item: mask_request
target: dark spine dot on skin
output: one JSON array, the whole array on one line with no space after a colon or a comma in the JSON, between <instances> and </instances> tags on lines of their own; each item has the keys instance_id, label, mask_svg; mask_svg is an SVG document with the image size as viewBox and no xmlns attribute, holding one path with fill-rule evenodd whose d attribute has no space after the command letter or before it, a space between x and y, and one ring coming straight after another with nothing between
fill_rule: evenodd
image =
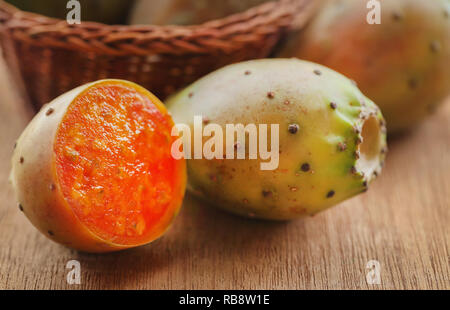
<instances>
[{"instance_id":1,"label":"dark spine dot on skin","mask_svg":"<svg viewBox=\"0 0 450 310\"><path fill-rule=\"evenodd\" d=\"M357 174L357 170L355 166L352 166L350 170L351 173L353 174Z\"/></svg>"},{"instance_id":2,"label":"dark spine dot on skin","mask_svg":"<svg viewBox=\"0 0 450 310\"><path fill-rule=\"evenodd\" d=\"M14 147L14 151L17 147L17 142L15 142Z\"/></svg>"},{"instance_id":3,"label":"dark spine dot on skin","mask_svg":"<svg viewBox=\"0 0 450 310\"><path fill-rule=\"evenodd\" d=\"M49 108L46 112L46 116L47 116L51 115L54 111L54 109L53 108Z\"/></svg>"},{"instance_id":4,"label":"dark spine dot on skin","mask_svg":"<svg viewBox=\"0 0 450 310\"><path fill-rule=\"evenodd\" d=\"M402 19L402 15L400 13L396 12L395 11L392 15L393 20L396 21L400 21Z\"/></svg>"},{"instance_id":5,"label":"dark spine dot on skin","mask_svg":"<svg viewBox=\"0 0 450 310\"><path fill-rule=\"evenodd\" d=\"M48 233L50 236L54 236L54 235L53 231L49 230L48 229Z\"/></svg>"},{"instance_id":6,"label":"dark spine dot on skin","mask_svg":"<svg viewBox=\"0 0 450 310\"><path fill-rule=\"evenodd\" d=\"M338 144L338 150L342 152L346 150L347 148L347 147L346 143L340 142Z\"/></svg>"},{"instance_id":7,"label":"dark spine dot on skin","mask_svg":"<svg viewBox=\"0 0 450 310\"><path fill-rule=\"evenodd\" d=\"M308 172L310 169L310 164L308 163L304 163L303 165L302 163L301 170L304 172Z\"/></svg>"},{"instance_id":8,"label":"dark spine dot on skin","mask_svg":"<svg viewBox=\"0 0 450 310\"><path fill-rule=\"evenodd\" d=\"M356 138L356 144L358 145L362 143L362 137L358 136Z\"/></svg>"},{"instance_id":9,"label":"dark spine dot on skin","mask_svg":"<svg viewBox=\"0 0 450 310\"><path fill-rule=\"evenodd\" d=\"M267 93L267 97L270 99L272 99L276 96L275 95L274 93L270 91L270 92Z\"/></svg>"},{"instance_id":10,"label":"dark spine dot on skin","mask_svg":"<svg viewBox=\"0 0 450 310\"><path fill-rule=\"evenodd\" d=\"M412 78L408 80L408 85L410 89L416 89L418 85L418 83L417 79L413 78Z\"/></svg>"},{"instance_id":11,"label":"dark spine dot on skin","mask_svg":"<svg viewBox=\"0 0 450 310\"><path fill-rule=\"evenodd\" d=\"M21 164L25 163L24 162L24 158L22 157L20 157L19 162Z\"/></svg>"},{"instance_id":12,"label":"dark spine dot on skin","mask_svg":"<svg viewBox=\"0 0 450 310\"><path fill-rule=\"evenodd\" d=\"M297 133L299 129L299 125L297 124L291 124L288 126L288 130L291 134L295 134Z\"/></svg>"},{"instance_id":13,"label":"dark spine dot on skin","mask_svg":"<svg viewBox=\"0 0 450 310\"><path fill-rule=\"evenodd\" d=\"M192 98L194 94L193 92L190 92L188 95L189 98Z\"/></svg>"},{"instance_id":14,"label":"dark spine dot on skin","mask_svg":"<svg viewBox=\"0 0 450 310\"><path fill-rule=\"evenodd\" d=\"M329 198L333 197L335 195L335 191L334 190L330 190L327 194L326 197Z\"/></svg>"},{"instance_id":15,"label":"dark spine dot on skin","mask_svg":"<svg viewBox=\"0 0 450 310\"><path fill-rule=\"evenodd\" d=\"M245 75L250 75L251 73L250 69L249 71L248 69L246 72L245 70Z\"/></svg>"},{"instance_id":16,"label":"dark spine dot on skin","mask_svg":"<svg viewBox=\"0 0 450 310\"><path fill-rule=\"evenodd\" d=\"M359 151L355 151L354 155L356 159L359 159L360 157L360 152Z\"/></svg>"},{"instance_id":17,"label":"dark spine dot on skin","mask_svg":"<svg viewBox=\"0 0 450 310\"><path fill-rule=\"evenodd\" d=\"M363 181L363 185L364 187L368 187L368 183L365 179L365 181Z\"/></svg>"},{"instance_id":18,"label":"dark spine dot on skin","mask_svg":"<svg viewBox=\"0 0 450 310\"><path fill-rule=\"evenodd\" d=\"M270 197L272 196L272 192L268 190L263 190L262 193L263 197L268 198L266 197Z\"/></svg>"},{"instance_id":19,"label":"dark spine dot on skin","mask_svg":"<svg viewBox=\"0 0 450 310\"><path fill-rule=\"evenodd\" d=\"M436 53L440 51L441 47L441 45L439 41L432 41L430 44L430 48L431 52Z\"/></svg>"}]
</instances>

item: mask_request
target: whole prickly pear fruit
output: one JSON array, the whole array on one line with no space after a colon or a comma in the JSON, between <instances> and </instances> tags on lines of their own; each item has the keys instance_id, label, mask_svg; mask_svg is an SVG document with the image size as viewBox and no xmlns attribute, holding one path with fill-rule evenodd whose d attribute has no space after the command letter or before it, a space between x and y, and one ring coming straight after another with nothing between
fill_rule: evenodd
<instances>
[{"instance_id":1,"label":"whole prickly pear fruit","mask_svg":"<svg viewBox=\"0 0 450 310\"><path fill-rule=\"evenodd\" d=\"M280 53L281 57L296 57L316 62L329 67L355 80L363 93L378 104L386 118L389 132L400 131L415 125L434 109L450 92L450 0L425 1L421 0L381 0L381 24L369 24L366 19L369 9L366 8L367 1L353 0L340 0L338 1L329 1L311 23L305 32L292 39L290 44Z\"/></svg>"},{"instance_id":2,"label":"whole prickly pear fruit","mask_svg":"<svg viewBox=\"0 0 450 310\"><path fill-rule=\"evenodd\" d=\"M192 134L195 129L194 117L202 116L204 132L212 132L206 126L218 126L226 133L223 137L223 149L238 153L244 147L245 159L231 159L227 151L225 159L188 159L189 190L224 209L244 216L278 220L291 219L307 215L311 215L367 190L369 183L380 173L386 150L386 138L384 120L381 113L375 104L363 95L349 79L321 65L295 59L265 59L239 63L225 67L204 77L168 100L168 108L177 124L185 124ZM261 150L257 159L250 159L252 137L249 129L243 140L235 141L235 133L228 135L227 128L231 123L260 128L262 123L271 128L271 133L264 136L269 140L267 149L279 153L278 164L274 170L262 170L262 163L268 163L268 158L261 159ZM272 140L272 125L278 125L278 141ZM203 146L210 139L203 136ZM260 149L264 140L260 139L257 143Z\"/></svg>"}]
</instances>

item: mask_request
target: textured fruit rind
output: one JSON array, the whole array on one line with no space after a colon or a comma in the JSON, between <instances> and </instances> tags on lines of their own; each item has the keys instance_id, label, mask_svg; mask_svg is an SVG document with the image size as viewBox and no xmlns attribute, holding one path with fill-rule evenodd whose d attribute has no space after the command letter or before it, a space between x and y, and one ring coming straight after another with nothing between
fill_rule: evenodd
<instances>
[{"instance_id":1,"label":"textured fruit rind","mask_svg":"<svg viewBox=\"0 0 450 310\"><path fill-rule=\"evenodd\" d=\"M350 80L335 72L317 64L293 59L271 59L250 61L228 66L210 74L167 100L168 107L176 123L188 124L193 132L193 116L201 116L209 122L221 125L225 133L225 124L279 124L280 144L279 167L272 171L260 171L260 160L244 160L230 159L216 160L198 159L188 160L189 189L194 193L227 210L244 216L284 220L313 214L366 190L369 182L380 173L386 150L386 137L383 117L375 104L364 96ZM369 119L376 134L367 142L374 152L370 153L369 167L361 166L358 157L365 158L365 154L359 154L362 139L361 134L363 125ZM298 130L293 134L292 126L297 126Z\"/></svg>"},{"instance_id":2,"label":"textured fruit rind","mask_svg":"<svg viewBox=\"0 0 450 310\"><path fill-rule=\"evenodd\" d=\"M356 81L362 92L377 103L386 118L389 132L401 131L414 126L440 104L450 92L450 1L446 0L425 1L421 0L381 0L381 24L368 24L366 18L368 11L365 1L353 0L340 0L327 3L305 31L292 37L286 47L280 52L279 57L295 57L320 63L337 71Z\"/></svg>"}]
</instances>

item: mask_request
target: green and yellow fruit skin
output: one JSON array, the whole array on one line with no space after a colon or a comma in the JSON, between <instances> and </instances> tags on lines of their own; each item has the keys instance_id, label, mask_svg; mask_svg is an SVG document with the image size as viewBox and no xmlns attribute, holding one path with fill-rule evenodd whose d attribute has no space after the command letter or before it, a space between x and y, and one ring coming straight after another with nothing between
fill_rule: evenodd
<instances>
[{"instance_id":1,"label":"green and yellow fruit skin","mask_svg":"<svg viewBox=\"0 0 450 310\"><path fill-rule=\"evenodd\" d=\"M189 191L226 210L243 216L277 220L285 220L315 214L344 200L367 190L369 183L380 173L387 149L386 144L385 122L379 109L372 101L365 97L351 81L340 74L320 65L295 59L264 59L239 63L225 67L206 76L172 97L166 102L175 122L189 125L193 133L193 116L202 116L208 123L220 125L225 133L225 124L268 124L279 124L279 167L274 170L260 170L260 163L268 161L257 159L226 159L220 160L194 159L188 160ZM205 136L203 143L210 138ZM249 144L246 139L246 151Z\"/></svg>"},{"instance_id":2,"label":"green and yellow fruit skin","mask_svg":"<svg viewBox=\"0 0 450 310\"><path fill-rule=\"evenodd\" d=\"M425 1L421 0L381 0L381 24L368 24L366 17L369 11L366 7L366 1L354 0L328 1L303 34L293 38L286 48L280 53L279 57L295 57L316 62L329 67L356 81L362 92L378 104L386 119L389 132L403 131L414 126L441 103L450 92L450 0Z\"/></svg>"}]
</instances>

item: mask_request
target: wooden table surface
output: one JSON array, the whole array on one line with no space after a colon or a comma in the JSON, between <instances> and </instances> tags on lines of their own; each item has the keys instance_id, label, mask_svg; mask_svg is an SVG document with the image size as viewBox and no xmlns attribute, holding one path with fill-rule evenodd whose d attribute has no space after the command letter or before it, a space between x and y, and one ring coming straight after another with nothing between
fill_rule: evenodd
<instances>
[{"instance_id":1,"label":"wooden table surface","mask_svg":"<svg viewBox=\"0 0 450 310\"><path fill-rule=\"evenodd\" d=\"M391 141L390 150L384 172L368 192L314 217L282 223L248 220L233 216L204 205L188 195L181 213L170 230L160 239L149 245L118 253L98 255L80 253L63 247L50 241L32 226L18 208L8 181L13 144L33 114L24 107L0 61L0 289L318 289L450 289L449 247L450 243L450 101L413 133ZM81 268L81 285L68 285L66 263L71 260L79 260ZM381 285L366 283L367 263L370 259L380 262Z\"/></svg>"}]
</instances>

